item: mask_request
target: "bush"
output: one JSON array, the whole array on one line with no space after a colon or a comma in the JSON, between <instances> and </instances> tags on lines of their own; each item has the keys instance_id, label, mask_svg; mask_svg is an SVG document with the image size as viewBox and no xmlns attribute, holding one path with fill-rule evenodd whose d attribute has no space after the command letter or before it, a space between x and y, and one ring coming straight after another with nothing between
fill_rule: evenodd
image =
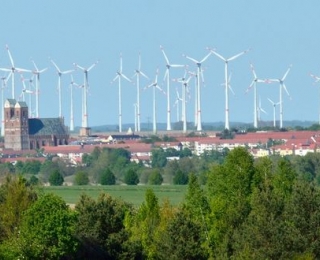
<instances>
[{"instance_id":1,"label":"bush","mask_svg":"<svg viewBox=\"0 0 320 260\"><path fill-rule=\"evenodd\" d=\"M89 181L88 173L84 171L80 171L75 174L74 184L75 183L77 185L88 185Z\"/></svg>"},{"instance_id":2,"label":"bush","mask_svg":"<svg viewBox=\"0 0 320 260\"><path fill-rule=\"evenodd\" d=\"M64 180L63 176L62 175L59 170L55 170L50 174L49 178L49 182L51 186L61 186L63 184Z\"/></svg>"},{"instance_id":3,"label":"bush","mask_svg":"<svg viewBox=\"0 0 320 260\"><path fill-rule=\"evenodd\" d=\"M124 182L128 185L137 185L139 182L139 178L135 170L131 169L129 169L125 174L124 178Z\"/></svg>"},{"instance_id":4,"label":"bush","mask_svg":"<svg viewBox=\"0 0 320 260\"><path fill-rule=\"evenodd\" d=\"M153 170L149 176L148 180L148 184L153 185L161 185L163 181L163 178L161 174L159 169L154 169L156 170Z\"/></svg>"},{"instance_id":5,"label":"bush","mask_svg":"<svg viewBox=\"0 0 320 260\"><path fill-rule=\"evenodd\" d=\"M188 178L187 174L184 173L180 170L178 170L173 179L173 183L176 185L186 185L188 182Z\"/></svg>"},{"instance_id":6,"label":"bush","mask_svg":"<svg viewBox=\"0 0 320 260\"><path fill-rule=\"evenodd\" d=\"M100 184L103 185L114 185L116 183L116 179L115 176L109 168L107 168L101 173L100 180Z\"/></svg>"},{"instance_id":7,"label":"bush","mask_svg":"<svg viewBox=\"0 0 320 260\"><path fill-rule=\"evenodd\" d=\"M29 180L29 184L32 185L37 185L39 182L39 180L36 176L32 175Z\"/></svg>"}]
</instances>

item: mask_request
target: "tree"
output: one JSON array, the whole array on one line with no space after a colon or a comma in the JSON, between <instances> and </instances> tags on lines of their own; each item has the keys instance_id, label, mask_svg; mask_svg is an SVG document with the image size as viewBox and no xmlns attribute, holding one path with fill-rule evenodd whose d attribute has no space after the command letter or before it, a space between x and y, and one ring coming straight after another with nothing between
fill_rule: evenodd
<instances>
[{"instance_id":1,"label":"tree","mask_svg":"<svg viewBox=\"0 0 320 260\"><path fill-rule=\"evenodd\" d=\"M161 173L159 169L153 169L150 174L148 178L148 184L153 185L161 185L163 181L163 179Z\"/></svg>"},{"instance_id":2,"label":"tree","mask_svg":"<svg viewBox=\"0 0 320 260\"><path fill-rule=\"evenodd\" d=\"M45 194L27 210L24 216L20 231L19 239L19 243L22 257L28 259L59 259L75 253L77 249L77 239L73 236L74 233L76 216L74 212L70 210L63 200L58 196L51 194Z\"/></svg>"},{"instance_id":3,"label":"tree","mask_svg":"<svg viewBox=\"0 0 320 260\"><path fill-rule=\"evenodd\" d=\"M34 175L39 173L41 166L41 162L37 160L29 160L31 161L26 161L23 166L22 170L22 174L32 174Z\"/></svg>"},{"instance_id":4,"label":"tree","mask_svg":"<svg viewBox=\"0 0 320 260\"><path fill-rule=\"evenodd\" d=\"M79 171L75 174L74 183L77 185L87 185L89 184L89 180L88 173L85 171Z\"/></svg>"},{"instance_id":5,"label":"tree","mask_svg":"<svg viewBox=\"0 0 320 260\"><path fill-rule=\"evenodd\" d=\"M152 149L151 154L152 152L151 159L151 164L152 168L160 168L164 167L167 163L167 160L165 151L161 148L156 148L158 149Z\"/></svg>"},{"instance_id":6,"label":"tree","mask_svg":"<svg viewBox=\"0 0 320 260\"><path fill-rule=\"evenodd\" d=\"M32 175L29 180L29 184L34 186L37 185L38 185L39 181L39 179L34 175Z\"/></svg>"},{"instance_id":7,"label":"tree","mask_svg":"<svg viewBox=\"0 0 320 260\"><path fill-rule=\"evenodd\" d=\"M49 177L49 182L51 186L61 186L63 184L64 180L63 176L62 175L59 170L56 170L52 172Z\"/></svg>"},{"instance_id":8,"label":"tree","mask_svg":"<svg viewBox=\"0 0 320 260\"><path fill-rule=\"evenodd\" d=\"M116 199L105 193L103 193L95 200L84 194L81 197L75 208L77 215L76 235L81 243L81 247L76 258L85 259L121 259L131 258L129 254L133 253L127 251L128 239L128 234L125 230L124 224L124 220L126 213L131 211L131 207L123 201Z\"/></svg>"},{"instance_id":9,"label":"tree","mask_svg":"<svg viewBox=\"0 0 320 260\"><path fill-rule=\"evenodd\" d=\"M139 178L136 171L135 170L130 168L130 169L127 170L124 177L124 182L128 185L137 185L139 182Z\"/></svg>"},{"instance_id":10,"label":"tree","mask_svg":"<svg viewBox=\"0 0 320 260\"><path fill-rule=\"evenodd\" d=\"M101 173L100 178L100 184L103 185L114 185L116 183L116 179L114 175L110 169L108 168L107 168Z\"/></svg>"},{"instance_id":11,"label":"tree","mask_svg":"<svg viewBox=\"0 0 320 260\"><path fill-rule=\"evenodd\" d=\"M173 184L178 185L186 185L188 182L188 175L185 173L184 173L179 169L175 174L173 178Z\"/></svg>"}]
</instances>

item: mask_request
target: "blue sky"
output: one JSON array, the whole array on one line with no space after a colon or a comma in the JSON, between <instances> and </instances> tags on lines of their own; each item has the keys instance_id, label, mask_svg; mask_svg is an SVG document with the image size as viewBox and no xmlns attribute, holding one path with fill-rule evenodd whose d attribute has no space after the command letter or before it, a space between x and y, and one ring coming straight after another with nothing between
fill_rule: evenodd
<instances>
[{"instance_id":1,"label":"blue sky","mask_svg":"<svg viewBox=\"0 0 320 260\"><path fill-rule=\"evenodd\" d=\"M291 96L291 101L285 94L283 100L284 120L307 120L318 121L320 97L319 87L309 75L310 72L320 76L320 20L319 16L320 2L315 0L303 1L279 0L237 0L187 1L177 0L149 1L145 0L129 1L40 1L5 1L1 4L0 67L7 67L10 62L4 45L8 44L16 66L33 69L30 59L33 58L40 68L49 67L41 78L40 117L58 117L57 73L47 57L52 58L62 70L72 69L74 62L86 67L99 59L99 63L89 74L90 87L88 101L89 126L118 124L118 91L117 84L110 84L119 67L119 53L123 54L123 72L131 78L137 66L139 50L142 56L142 71L153 80L155 76L155 70L159 68L162 87L166 86L162 81L165 71L165 61L159 47L162 44L171 63L189 64L190 71L196 69L182 54L201 60L207 53L206 47L211 47L224 56L229 57L250 47L252 51L230 63L229 67L232 72L231 84L236 96L230 95L230 121L253 122L253 92L244 93L253 78L249 65L252 61L259 78L281 78L291 63L292 68L286 80L286 85ZM202 89L202 122L224 121L224 88L220 85L224 80L224 63L215 56L211 56L204 64L205 85ZM258 85L258 90L262 107L268 114L262 114L262 120L273 120L272 107L267 98L279 102L279 84ZM134 123L135 88L133 84L123 81L122 87L123 95L123 123ZM145 122L152 119L152 90L141 90L141 121ZM70 120L70 104L69 75L63 75L62 80L63 106L62 110L67 125ZM157 114L158 122L166 123L166 97L157 92L158 110ZM81 92L75 89L75 126L81 126ZM187 121L193 121L194 102L193 82L191 88L191 99L187 105ZM171 107L175 100L175 88L181 89L179 84L171 82ZM73 73L76 83L83 83L83 75L79 70ZM184 73L182 69L171 69L172 78L181 77ZM16 76L16 94L20 93L22 87ZM176 108L172 107L172 122L176 121ZM151 82L142 79L141 89ZM4 92L10 97L11 89Z\"/></svg>"}]
</instances>

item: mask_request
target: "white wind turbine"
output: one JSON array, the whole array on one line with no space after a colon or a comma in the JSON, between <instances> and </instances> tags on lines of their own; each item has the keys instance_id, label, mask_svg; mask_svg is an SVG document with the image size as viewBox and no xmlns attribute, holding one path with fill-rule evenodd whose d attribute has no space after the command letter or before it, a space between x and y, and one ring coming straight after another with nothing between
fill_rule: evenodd
<instances>
[{"instance_id":1,"label":"white wind turbine","mask_svg":"<svg viewBox=\"0 0 320 260\"><path fill-rule=\"evenodd\" d=\"M35 68L36 69L31 72L36 76L36 92L35 90L36 98L36 118L39 118L39 102L40 80L40 74L46 71L48 69L46 68L39 70L34 61L33 59L32 62Z\"/></svg>"},{"instance_id":2,"label":"white wind turbine","mask_svg":"<svg viewBox=\"0 0 320 260\"><path fill-rule=\"evenodd\" d=\"M121 83L121 79L123 78L128 81L131 82L131 81L128 77L123 74L122 69L122 55L120 52L120 68L117 72L115 77L112 82L116 82L114 81L118 80L118 89L119 109L119 131L121 134L122 130L122 102Z\"/></svg>"},{"instance_id":3,"label":"white wind turbine","mask_svg":"<svg viewBox=\"0 0 320 260\"><path fill-rule=\"evenodd\" d=\"M315 79L315 83L318 83L320 81L320 77L310 73L310 76ZM320 105L319 107L319 126L320 124ZM320 88L319 89L320 91Z\"/></svg>"},{"instance_id":4,"label":"white wind turbine","mask_svg":"<svg viewBox=\"0 0 320 260\"><path fill-rule=\"evenodd\" d=\"M224 61L225 65L225 70L224 68L225 74L225 129L230 129L229 120L229 96L228 89L229 91L228 84L228 63L233 60L234 60L239 57L248 52L251 49L248 49L233 56L229 58L226 58L221 55L213 50L211 49L210 48L210 52L215 55L219 58Z\"/></svg>"},{"instance_id":5,"label":"white wind turbine","mask_svg":"<svg viewBox=\"0 0 320 260\"><path fill-rule=\"evenodd\" d=\"M2 76L1 79L1 109L2 107L1 112L1 136L4 136L5 132L4 125L4 90L6 87L7 81L8 81L10 74L9 75L9 76Z\"/></svg>"},{"instance_id":6,"label":"white wind turbine","mask_svg":"<svg viewBox=\"0 0 320 260\"><path fill-rule=\"evenodd\" d=\"M136 80L137 94L137 104L136 102L135 107L137 110L137 115L136 113L137 121L137 129L134 131L138 132L136 131L140 132L141 131L140 114L140 76L142 76L147 79L149 79L146 74L144 74L141 70L141 55L139 51L139 56L138 69L135 70L135 72L134 76L136 76Z\"/></svg>"},{"instance_id":7,"label":"white wind turbine","mask_svg":"<svg viewBox=\"0 0 320 260\"><path fill-rule=\"evenodd\" d=\"M25 94L34 94L34 93L31 89L27 89L26 84L25 86L25 81L29 81L29 79L25 79L23 76L23 74L20 74L20 77L22 84L23 87L21 93L19 97L19 99L22 98L22 101L26 102L25 101Z\"/></svg>"},{"instance_id":8,"label":"white wind turbine","mask_svg":"<svg viewBox=\"0 0 320 260\"><path fill-rule=\"evenodd\" d=\"M61 71L60 69L55 62L51 59L50 60L52 64L53 64L57 71L58 77L58 87L59 103L59 116L60 118L64 117L62 115L62 101L61 84L61 78L63 74L67 74L72 72L75 70L71 70Z\"/></svg>"},{"instance_id":9,"label":"white wind turbine","mask_svg":"<svg viewBox=\"0 0 320 260\"><path fill-rule=\"evenodd\" d=\"M158 70L157 68L156 73L155 80L149 85L144 89L152 87L153 89L153 133L156 134L157 132L156 112L156 97L155 92L156 94L156 89L160 90L162 93L166 94L160 87L158 83L159 68Z\"/></svg>"},{"instance_id":10,"label":"white wind turbine","mask_svg":"<svg viewBox=\"0 0 320 260\"><path fill-rule=\"evenodd\" d=\"M137 103L135 103L133 104L134 108L134 128L136 133L138 131L137 118L138 114L137 116Z\"/></svg>"},{"instance_id":11,"label":"white wind turbine","mask_svg":"<svg viewBox=\"0 0 320 260\"><path fill-rule=\"evenodd\" d=\"M82 94L83 94L82 103L82 127L84 128L88 128L88 121L87 102L87 96L89 84L88 79L88 72L98 64L98 61L97 61L87 68L77 65L79 64L74 63L74 67L75 66L81 70L83 71L84 75L83 91Z\"/></svg>"},{"instance_id":12,"label":"white wind turbine","mask_svg":"<svg viewBox=\"0 0 320 260\"><path fill-rule=\"evenodd\" d=\"M184 65L175 64L171 64L165 52L163 47L160 44L160 48L166 61L166 71L164 76L164 80L166 80L167 84L167 131L171 131L172 130L171 125L171 120L170 99L170 69L171 67L176 68L184 67Z\"/></svg>"},{"instance_id":13,"label":"white wind turbine","mask_svg":"<svg viewBox=\"0 0 320 260\"><path fill-rule=\"evenodd\" d=\"M186 75L186 73L184 77L177 80L177 82L183 83L182 84L182 106L183 124L183 133L186 133L187 131L187 124L186 107L186 93L188 90L188 84L191 78L191 75L187 80Z\"/></svg>"},{"instance_id":14,"label":"white wind turbine","mask_svg":"<svg viewBox=\"0 0 320 260\"><path fill-rule=\"evenodd\" d=\"M20 68L15 67L13 59L10 51L8 45L6 45L6 47L8 54L10 60L11 66L10 68L0 68L1 71L11 72L10 73L8 77L12 76L11 77L12 85L12 98L15 99L15 73L18 72L30 72L32 71Z\"/></svg>"},{"instance_id":15,"label":"white wind turbine","mask_svg":"<svg viewBox=\"0 0 320 260\"><path fill-rule=\"evenodd\" d=\"M289 93L284 83L285 80L292 66L291 64L289 67L282 78L280 79L271 79L267 81L274 82L278 82L280 84L279 93L280 98L279 96L280 108L280 129L283 128L283 97L282 93L283 89L284 89L288 96L291 98Z\"/></svg>"},{"instance_id":16,"label":"white wind turbine","mask_svg":"<svg viewBox=\"0 0 320 260\"><path fill-rule=\"evenodd\" d=\"M175 108L176 106L177 118L177 122L181 121L180 120L180 116L179 105L180 100L182 103L182 98L181 98L177 89L176 90L176 99L174 105Z\"/></svg>"},{"instance_id":17,"label":"white wind turbine","mask_svg":"<svg viewBox=\"0 0 320 260\"><path fill-rule=\"evenodd\" d=\"M201 102L200 83L200 76L201 76L203 80L203 71L201 67L203 62L211 55L211 52L209 52L203 59L199 61L195 59L188 56L184 55L183 56L192 61L196 64L197 68L197 89L196 93L197 99L197 106L196 104L197 110L197 131L202 131L201 111Z\"/></svg>"},{"instance_id":18,"label":"white wind turbine","mask_svg":"<svg viewBox=\"0 0 320 260\"><path fill-rule=\"evenodd\" d=\"M71 77L70 86L70 131L74 131L74 105L73 90L74 86L78 87L82 87L80 86L76 83L74 81L72 73L70 76Z\"/></svg>"},{"instance_id":19,"label":"white wind turbine","mask_svg":"<svg viewBox=\"0 0 320 260\"><path fill-rule=\"evenodd\" d=\"M267 114L267 113L262 107L261 103L261 99L259 96L258 114L258 122L262 121L261 120L261 112L265 114Z\"/></svg>"},{"instance_id":20,"label":"white wind turbine","mask_svg":"<svg viewBox=\"0 0 320 260\"><path fill-rule=\"evenodd\" d=\"M276 102L273 102L269 97L268 99L272 105L273 107L273 127L276 128L276 106L280 104L280 102L274 103Z\"/></svg>"},{"instance_id":21,"label":"white wind turbine","mask_svg":"<svg viewBox=\"0 0 320 260\"><path fill-rule=\"evenodd\" d=\"M251 70L253 74L253 79L251 83L247 89L246 92L247 93L249 92L251 88L253 88L254 94L254 128L258 128L258 113L257 96L257 83L266 83L268 82L264 79L260 79L258 78L254 68L252 64L250 64Z\"/></svg>"}]
</instances>

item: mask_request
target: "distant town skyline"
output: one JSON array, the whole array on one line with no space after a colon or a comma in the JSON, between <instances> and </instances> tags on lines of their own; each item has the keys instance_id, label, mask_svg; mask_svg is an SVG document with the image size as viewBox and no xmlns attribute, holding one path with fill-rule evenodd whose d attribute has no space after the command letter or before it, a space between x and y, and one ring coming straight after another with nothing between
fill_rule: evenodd
<instances>
[{"instance_id":1,"label":"distant town skyline","mask_svg":"<svg viewBox=\"0 0 320 260\"><path fill-rule=\"evenodd\" d=\"M37 1L32 4L20 1L2 3L2 13L0 20L3 32L0 36L0 68L7 68L11 67L6 47L7 43L13 58L15 67L34 70L33 59L39 69L49 68L41 74L39 102L39 117L58 117L60 113L57 70L49 60L53 59L62 71L76 69L72 74L77 85L83 84L83 72L75 68L74 63L87 68L95 62L100 61L89 73L88 102L88 126L111 125L118 125L118 82L111 83L119 69L120 52L123 58L123 72L132 82L122 81L122 124L135 123L134 106L137 98L134 74L138 66L138 56L141 52L141 69L150 79L140 78L140 106L141 122L152 122L153 115L152 102L152 91L143 90L155 79L155 71L159 68L159 86L166 91L166 82L164 78L166 70L166 63L159 45L162 45L171 63L187 65L189 71L196 71L196 66L182 55L189 56L199 60L209 53L207 48L213 48L224 57L230 57L250 48L249 52L229 64L230 86L235 94L229 93L229 110L230 122L254 123L254 106L253 91L245 92L253 80L250 63L252 63L259 79L281 79L290 65L293 65L285 81L290 97L283 90L283 120L303 120L319 122L320 87L309 74L320 75L320 38L317 34L320 28L318 11L320 7L320 2L313 0L303 3L298 3L286 0L280 2L263 0L258 2L241 0L233 2L218 0L208 2L200 1L191 4L180 0L155 2L139 0L129 4L125 2L96 1L83 3L72 0L62 4ZM203 123L225 121L224 63L212 54L203 64L204 86L201 87L201 115ZM275 103L279 102L279 82L268 84L256 84L261 107L267 113L260 113L261 120L273 121L273 107L268 98ZM66 74L61 76L61 112L65 120L66 125L70 126L70 75ZM184 76L184 68L170 68L171 123L177 122L177 118L175 102L177 89L181 93L181 84L172 80ZM80 88L74 88L74 126L82 126L82 97ZM186 106L188 123L194 121L195 107L195 94L194 80L191 78ZM167 96L157 94L157 123L167 123ZM15 74L15 93L17 100L22 93L23 87L18 73ZM5 98L12 98L10 79L4 92ZM276 120L279 121L279 107L276 107ZM31 74L23 73L24 79L29 79ZM35 96L32 108L36 109ZM0 72L1 77L8 74ZM25 94L27 103L29 94Z\"/></svg>"}]
</instances>

